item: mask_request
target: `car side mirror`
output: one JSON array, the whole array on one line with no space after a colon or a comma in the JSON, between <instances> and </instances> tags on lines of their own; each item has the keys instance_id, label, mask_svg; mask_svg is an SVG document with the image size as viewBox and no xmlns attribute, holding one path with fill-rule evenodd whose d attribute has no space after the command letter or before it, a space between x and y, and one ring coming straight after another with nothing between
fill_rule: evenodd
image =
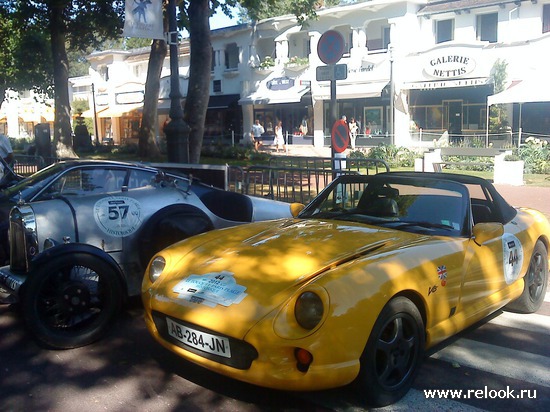
<instances>
[{"instance_id":1,"label":"car side mirror","mask_svg":"<svg viewBox=\"0 0 550 412\"><path fill-rule=\"evenodd\" d=\"M297 217L305 207L305 205L301 203L291 203L290 206L290 210L293 217Z\"/></svg>"},{"instance_id":2,"label":"car side mirror","mask_svg":"<svg viewBox=\"0 0 550 412\"><path fill-rule=\"evenodd\" d=\"M489 241L501 237L504 233L504 227L501 223L495 222L488 223L479 223L473 226L473 237L475 242L480 246Z\"/></svg>"}]
</instances>

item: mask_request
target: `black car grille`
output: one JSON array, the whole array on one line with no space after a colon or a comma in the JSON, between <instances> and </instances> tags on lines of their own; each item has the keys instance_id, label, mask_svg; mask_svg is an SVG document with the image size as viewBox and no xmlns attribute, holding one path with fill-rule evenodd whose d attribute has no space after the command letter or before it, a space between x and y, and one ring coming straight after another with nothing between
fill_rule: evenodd
<instances>
[{"instance_id":1,"label":"black car grille","mask_svg":"<svg viewBox=\"0 0 550 412\"><path fill-rule=\"evenodd\" d=\"M27 205L22 205L13 208L10 214L10 266L12 271L19 272L28 270L30 261L38 252L38 243L36 233L36 225L34 213L31 207Z\"/></svg>"},{"instance_id":2,"label":"black car grille","mask_svg":"<svg viewBox=\"0 0 550 412\"><path fill-rule=\"evenodd\" d=\"M202 327L170 317L173 321L177 323L198 331L224 337L229 340L231 351L231 358L226 358L215 354L207 353L190 346L186 345L168 334L168 328L166 320L168 316L156 311L152 311L152 317L157 329L162 338L171 343L188 351L222 364L243 370L249 369L252 363L258 356L257 350L250 344L244 341L230 337L226 335L221 335L218 333Z\"/></svg>"}]
</instances>

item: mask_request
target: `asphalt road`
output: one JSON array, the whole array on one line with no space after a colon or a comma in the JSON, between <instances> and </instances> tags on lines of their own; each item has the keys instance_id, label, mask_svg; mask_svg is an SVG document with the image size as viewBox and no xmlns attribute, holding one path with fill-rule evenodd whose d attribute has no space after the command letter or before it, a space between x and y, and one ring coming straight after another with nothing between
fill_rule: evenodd
<instances>
[{"instance_id":1,"label":"asphalt road","mask_svg":"<svg viewBox=\"0 0 550 412\"><path fill-rule=\"evenodd\" d=\"M261 388L235 381L201 369L177 357L156 344L145 329L140 304L134 303L125 312L108 338L86 347L71 350L55 351L40 348L27 334L15 306L0 305L0 411L79 411L83 412L112 411L164 411L361 411L368 410L359 396L348 387L313 393L290 393ZM504 312L469 330L443 345L433 354L426 357L411 391L399 402L379 411L507 411L550 410L550 350L547 343L550 338L550 293L538 314L522 315Z\"/></svg>"},{"instance_id":2,"label":"asphalt road","mask_svg":"<svg viewBox=\"0 0 550 412\"><path fill-rule=\"evenodd\" d=\"M234 381L201 369L182 360L159 346L149 335L142 319L142 309L137 299L125 311L107 338L87 347L63 351L54 351L41 348L29 337L15 305L0 305L0 411L79 411L84 412L107 411L159 411L361 411L366 409L360 398L348 388L314 393L297 394L270 390ZM425 359L412 390L398 403L381 410L394 411L416 410L421 411L491 411L550 410L550 293L538 314L521 315L505 312L463 333ZM537 208L550 217L550 188L507 187L498 189L512 205L523 205ZM427 392L440 389L464 392Z\"/></svg>"}]
</instances>

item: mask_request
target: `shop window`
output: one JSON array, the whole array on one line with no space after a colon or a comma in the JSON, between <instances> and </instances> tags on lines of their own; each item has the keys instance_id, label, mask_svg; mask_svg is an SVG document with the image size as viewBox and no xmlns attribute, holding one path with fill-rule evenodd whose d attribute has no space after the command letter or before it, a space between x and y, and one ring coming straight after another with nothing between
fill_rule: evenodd
<instances>
[{"instance_id":1,"label":"shop window","mask_svg":"<svg viewBox=\"0 0 550 412\"><path fill-rule=\"evenodd\" d=\"M466 104L463 106L464 114L463 124L464 129L474 131L485 130L486 118L485 119L486 112L486 104Z\"/></svg>"},{"instance_id":2,"label":"shop window","mask_svg":"<svg viewBox=\"0 0 550 412\"><path fill-rule=\"evenodd\" d=\"M98 68L98 69L100 76L102 80L107 81L109 80L109 70L107 66L103 65Z\"/></svg>"},{"instance_id":3,"label":"shop window","mask_svg":"<svg viewBox=\"0 0 550 412\"><path fill-rule=\"evenodd\" d=\"M347 40L345 43L343 57L349 57L353 43L353 32L352 32L347 35Z\"/></svg>"},{"instance_id":4,"label":"shop window","mask_svg":"<svg viewBox=\"0 0 550 412\"><path fill-rule=\"evenodd\" d=\"M390 38L390 28L389 26L385 26L384 28L383 26L382 42L383 40L383 49L389 50L388 49L391 39Z\"/></svg>"},{"instance_id":5,"label":"shop window","mask_svg":"<svg viewBox=\"0 0 550 412\"><path fill-rule=\"evenodd\" d=\"M225 70L237 70L239 62L239 49L236 43L231 43L226 46L225 51Z\"/></svg>"},{"instance_id":6,"label":"shop window","mask_svg":"<svg viewBox=\"0 0 550 412\"><path fill-rule=\"evenodd\" d=\"M546 4L544 5L543 6L543 21L542 32L545 33L550 32L550 4Z\"/></svg>"},{"instance_id":7,"label":"shop window","mask_svg":"<svg viewBox=\"0 0 550 412\"><path fill-rule=\"evenodd\" d=\"M438 106L415 106L410 108L412 119L416 124L416 126L425 130L443 130L443 112L442 108L439 104Z\"/></svg>"},{"instance_id":8,"label":"shop window","mask_svg":"<svg viewBox=\"0 0 550 412\"><path fill-rule=\"evenodd\" d=\"M454 19L449 19L447 20L441 20L435 22L436 39L436 43L441 43L450 41L454 40Z\"/></svg>"},{"instance_id":9,"label":"shop window","mask_svg":"<svg viewBox=\"0 0 550 412\"><path fill-rule=\"evenodd\" d=\"M213 72L215 68L216 64L215 53L214 49L212 49L211 66L211 72Z\"/></svg>"},{"instance_id":10,"label":"shop window","mask_svg":"<svg viewBox=\"0 0 550 412\"><path fill-rule=\"evenodd\" d=\"M383 134L383 117L382 107L365 107L364 112L364 116L365 121L364 130L365 135L370 136L375 135L375 136Z\"/></svg>"},{"instance_id":11,"label":"shop window","mask_svg":"<svg viewBox=\"0 0 550 412\"><path fill-rule=\"evenodd\" d=\"M477 16L476 34L476 40L481 41L487 41L491 43L497 42L498 24L498 13L492 13L490 14L483 14Z\"/></svg>"},{"instance_id":12,"label":"shop window","mask_svg":"<svg viewBox=\"0 0 550 412\"><path fill-rule=\"evenodd\" d=\"M222 92L221 80L214 80L213 83L213 92L216 93Z\"/></svg>"}]
</instances>

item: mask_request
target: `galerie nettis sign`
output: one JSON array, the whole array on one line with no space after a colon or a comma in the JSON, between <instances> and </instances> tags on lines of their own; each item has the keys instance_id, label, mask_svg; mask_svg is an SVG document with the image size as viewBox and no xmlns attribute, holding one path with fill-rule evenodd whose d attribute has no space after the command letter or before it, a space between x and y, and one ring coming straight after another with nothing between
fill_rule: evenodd
<instances>
[{"instance_id":1,"label":"galerie nettis sign","mask_svg":"<svg viewBox=\"0 0 550 412\"><path fill-rule=\"evenodd\" d=\"M452 54L450 55L443 55L430 58L424 69L425 74L430 77L440 79L447 79L465 76L471 73L475 70L476 64L475 60L469 56L458 54Z\"/></svg>"}]
</instances>

